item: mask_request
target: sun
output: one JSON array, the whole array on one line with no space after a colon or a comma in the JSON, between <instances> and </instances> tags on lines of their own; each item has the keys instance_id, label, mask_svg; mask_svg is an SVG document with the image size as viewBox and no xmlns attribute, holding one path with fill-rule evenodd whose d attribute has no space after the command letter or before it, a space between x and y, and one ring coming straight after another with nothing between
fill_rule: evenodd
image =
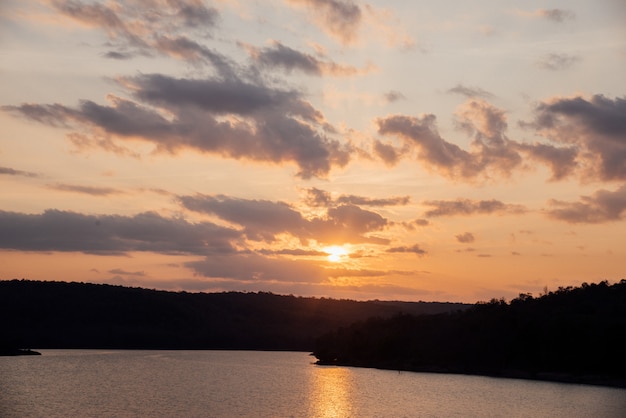
<instances>
[{"instance_id":1,"label":"sun","mask_svg":"<svg viewBox=\"0 0 626 418\"><path fill-rule=\"evenodd\" d=\"M342 246L333 245L335 246L329 246L324 248L323 251L329 255L327 257L328 261L336 263L342 261L343 258L349 254L348 250Z\"/></svg>"}]
</instances>

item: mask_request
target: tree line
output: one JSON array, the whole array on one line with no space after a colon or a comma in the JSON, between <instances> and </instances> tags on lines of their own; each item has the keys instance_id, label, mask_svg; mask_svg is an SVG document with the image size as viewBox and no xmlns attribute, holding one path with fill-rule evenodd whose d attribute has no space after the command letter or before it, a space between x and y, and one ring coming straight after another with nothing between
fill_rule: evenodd
<instances>
[{"instance_id":1,"label":"tree line","mask_svg":"<svg viewBox=\"0 0 626 418\"><path fill-rule=\"evenodd\" d=\"M312 351L316 337L337 328L370 317L389 317L398 313L427 314L467 308L469 305L450 303L359 301L278 295L267 292L251 293L238 292L208 293L175 292L99 284L33 281L29 280L0 281L0 349L32 348L207 349L244 349Z\"/></svg>"},{"instance_id":2,"label":"tree line","mask_svg":"<svg viewBox=\"0 0 626 418\"><path fill-rule=\"evenodd\" d=\"M612 285L605 281L597 284L584 283L579 287L562 287L536 298L529 294L521 294L509 303L501 299L475 304L470 309L432 315L399 314L389 318L372 318L326 333L317 340L314 354L321 364L360 366L403 370L463 373L573 381L626 385L626 279Z\"/></svg>"}]
</instances>

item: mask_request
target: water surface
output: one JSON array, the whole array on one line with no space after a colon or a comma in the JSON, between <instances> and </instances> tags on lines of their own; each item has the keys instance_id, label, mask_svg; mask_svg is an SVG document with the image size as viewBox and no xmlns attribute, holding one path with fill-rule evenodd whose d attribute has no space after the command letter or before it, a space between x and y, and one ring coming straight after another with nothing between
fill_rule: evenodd
<instances>
[{"instance_id":1,"label":"water surface","mask_svg":"<svg viewBox=\"0 0 626 418\"><path fill-rule=\"evenodd\" d=\"M166 417L413 417L591 417L624 417L626 409L626 390L594 386L472 376L403 372L358 368L316 366L312 364L314 358L305 353L294 352L216 351L40 350L43 356L0 357L0 417L63 417L67 416Z\"/></svg>"}]
</instances>

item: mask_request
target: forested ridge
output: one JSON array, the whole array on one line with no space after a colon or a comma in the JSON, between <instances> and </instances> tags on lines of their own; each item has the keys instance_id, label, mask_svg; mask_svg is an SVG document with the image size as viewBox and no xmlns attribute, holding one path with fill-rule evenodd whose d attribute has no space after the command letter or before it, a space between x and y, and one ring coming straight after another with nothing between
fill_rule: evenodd
<instances>
[{"instance_id":1,"label":"forested ridge","mask_svg":"<svg viewBox=\"0 0 626 418\"><path fill-rule=\"evenodd\" d=\"M401 312L415 314L431 314L467 308L467 304L419 302L354 301L278 295L270 293L243 293L239 292L205 293L172 292L101 284L10 280L0 282L0 349L30 348L211 349L313 350L315 338L334 329L371 317L388 317Z\"/></svg>"},{"instance_id":2,"label":"forested ridge","mask_svg":"<svg viewBox=\"0 0 626 418\"><path fill-rule=\"evenodd\" d=\"M626 279L612 285L605 282L558 289L536 298L529 294L523 294L509 303L495 299L485 303L478 303L466 310L440 314L419 316L400 314L390 318L371 318L325 334L317 340L314 354L321 364L348 365L400 370L445 372L545 379L626 386Z\"/></svg>"}]
</instances>

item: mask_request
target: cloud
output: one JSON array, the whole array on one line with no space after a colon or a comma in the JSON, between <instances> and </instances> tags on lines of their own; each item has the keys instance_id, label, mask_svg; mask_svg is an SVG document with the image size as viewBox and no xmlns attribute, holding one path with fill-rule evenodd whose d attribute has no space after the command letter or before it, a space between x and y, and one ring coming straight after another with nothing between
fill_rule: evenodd
<instances>
[{"instance_id":1,"label":"cloud","mask_svg":"<svg viewBox=\"0 0 626 418\"><path fill-rule=\"evenodd\" d=\"M466 216L477 214L490 214L495 213L518 214L526 212L525 206L514 204L507 204L495 199L489 200L483 200L457 199L455 200L431 200L422 202L424 205L434 207L424 214L429 217L450 216L455 216L459 215Z\"/></svg>"},{"instance_id":2,"label":"cloud","mask_svg":"<svg viewBox=\"0 0 626 418\"><path fill-rule=\"evenodd\" d=\"M201 276L251 282L306 282L321 283L327 281L327 274L323 268L313 261L265 257L257 254L229 254L207 257L203 260L187 262L185 266Z\"/></svg>"},{"instance_id":3,"label":"cloud","mask_svg":"<svg viewBox=\"0 0 626 418\"><path fill-rule=\"evenodd\" d=\"M48 210L41 214L28 214L0 211L0 248L27 251L45 251L78 252L107 255L112 254L122 254L135 251L152 252L166 254L220 254L234 251L233 244L241 239L241 233L233 229L223 227L207 222L193 224L179 218L165 218L153 212L146 212L132 216L110 215L88 215L72 212L53 210Z\"/></svg>"},{"instance_id":4,"label":"cloud","mask_svg":"<svg viewBox=\"0 0 626 418\"><path fill-rule=\"evenodd\" d=\"M578 147L573 146L567 147L557 147L553 145L536 142L532 144L519 144L518 149L525 152L527 156L535 160L542 162L548 166L552 172L551 180L561 180L574 173L578 166L577 159L579 152Z\"/></svg>"},{"instance_id":5,"label":"cloud","mask_svg":"<svg viewBox=\"0 0 626 418\"><path fill-rule=\"evenodd\" d=\"M373 150L374 154L380 158L387 166L394 166L400 159L407 150L407 147L400 149L397 148L391 144L382 142L378 140L374 140Z\"/></svg>"},{"instance_id":6,"label":"cloud","mask_svg":"<svg viewBox=\"0 0 626 418\"><path fill-rule=\"evenodd\" d=\"M128 275L133 276L144 277L146 272L142 271L136 271L134 272L130 271L126 271L118 268L118 269L107 270L109 271L107 272L111 274L122 275Z\"/></svg>"},{"instance_id":7,"label":"cloud","mask_svg":"<svg viewBox=\"0 0 626 418\"><path fill-rule=\"evenodd\" d=\"M400 92L395 90L391 90L384 94L384 97L387 102L391 103L402 100L404 100L407 98Z\"/></svg>"},{"instance_id":8,"label":"cloud","mask_svg":"<svg viewBox=\"0 0 626 418\"><path fill-rule=\"evenodd\" d=\"M546 19L556 23L561 23L566 21L575 19L576 15L573 11L564 9L556 9L537 9L531 12L525 11L517 11L516 14L523 17L536 18Z\"/></svg>"},{"instance_id":9,"label":"cloud","mask_svg":"<svg viewBox=\"0 0 626 418\"><path fill-rule=\"evenodd\" d=\"M137 55L150 55L155 52L185 59L190 58L184 54L179 54L173 49L164 48L159 40L172 38L183 39L185 33L194 32L202 34L216 25L219 18L218 10L206 6L201 0L136 0L86 3L75 0L51 0L50 4L58 13L79 23L102 30L110 40L109 45L115 49L106 52L105 57L116 59L127 59Z\"/></svg>"},{"instance_id":10,"label":"cloud","mask_svg":"<svg viewBox=\"0 0 626 418\"><path fill-rule=\"evenodd\" d=\"M481 100L470 100L457 111L457 125L473 137L471 151L467 151L441 137L436 126L436 117L432 114L426 114L418 117L397 115L377 119L378 131L380 135L393 135L403 139L406 150L416 149L418 161L448 177L458 179L472 179L480 176L489 177L492 172L501 175L509 175L514 168L520 165L522 159L515 148L517 144L506 137L505 132L507 125L504 112Z\"/></svg>"},{"instance_id":11,"label":"cloud","mask_svg":"<svg viewBox=\"0 0 626 418\"><path fill-rule=\"evenodd\" d=\"M315 21L321 29L340 42L344 44L351 44L356 40L359 27L362 20L362 12L359 6L349 0L285 0L287 4L302 5L306 7Z\"/></svg>"},{"instance_id":12,"label":"cloud","mask_svg":"<svg viewBox=\"0 0 626 418\"><path fill-rule=\"evenodd\" d=\"M459 84L454 87L446 91L449 93L456 94L464 96L471 99L475 98L484 99L490 99L494 97L493 94L481 88L477 87L469 87Z\"/></svg>"},{"instance_id":13,"label":"cloud","mask_svg":"<svg viewBox=\"0 0 626 418\"><path fill-rule=\"evenodd\" d=\"M276 235L282 233L289 233L295 236L305 237L309 234L306 230L307 222L300 213L284 202L276 202L265 200L255 200L235 198L222 195L215 196L203 195L179 196L179 200L185 208L196 212L213 214L224 220L244 227L244 232L249 239L258 240L273 241Z\"/></svg>"},{"instance_id":14,"label":"cloud","mask_svg":"<svg viewBox=\"0 0 626 418\"><path fill-rule=\"evenodd\" d=\"M533 128L541 135L557 143L564 144L572 150L578 149L577 163L582 169L581 177L587 180L597 179L605 181L626 179L626 98L619 98L611 99L601 95L595 95L588 99L579 96L568 98L557 97L540 103L535 107L535 120L529 123L525 122L520 123L522 127ZM566 156L567 166L573 168L572 156Z\"/></svg>"},{"instance_id":15,"label":"cloud","mask_svg":"<svg viewBox=\"0 0 626 418\"><path fill-rule=\"evenodd\" d=\"M375 212L364 210L355 205L345 204L328 208L323 216L305 218L302 214L286 203L263 200L240 199L222 195L212 196L199 194L194 196L179 196L180 203L188 210L215 215L224 220L241 226L247 238L252 240L273 242L279 234L286 233L299 239L304 243L313 239L321 243L337 244L350 243L363 243L384 244L389 243L387 239L370 235L370 233L383 230L388 224L387 220Z\"/></svg>"},{"instance_id":16,"label":"cloud","mask_svg":"<svg viewBox=\"0 0 626 418\"><path fill-rule=\"evenodd\" d=\"M534 12L539 16L548 19L552 21L560 23L567 20L574 19L575 15L573 11L561 9L539 9Z\"/></svg>"},{"instance_id":17,"label":"cloud","mask_svg":"<svg viewBox=\"0 0 626 418\"><path fill-rule=\"evenodd\" d=\"M297 248L295 249L283 249L277 250L263 249L256 251L260 254L265 255L282 255L303 256L309 256L318 257L320 256L327 257L329 254L323 251L311 250L306 250Z\"/></svg>"},{"instance_id":18,"label":"cloud","mask_svg":"<svg viewBox=\"0 0 626 418\"><path fill-rule=\"evenodd\" d=\"M317 207L327 207L339 204L341 205L346 204L361 206L372 206L376 207L387 206L402 206L410 203L410 196L399 196L387 198L371 198L363 196L353 195L341 195L333 199L332 195L328 192L314 187L305 190L306 192L305 202L310 206Z\"/></svg>"},{"instance_id":19,"label":"cloud","mask_svg":"<svg viewBox=\"0 0 626 418\"><path fill-rule=\"evenodd\" d=\"M541 57L537 62L538 67L543 69L555 71L567 69L571 67L582 59L578 56L566 54L551 53Z\"/></svg>"},{"instance_id":20,"label":"cloud","mask_svg":"<svg viewBox=\"0 0 626 418\"><path fill-rule=\"evenodd\" d=\"M57 183L53 184L47 185L48 188L56 190L63 191L85 194L96 196L107 196L111 195L124 193L123 191L113 188L108 187L88 186L74 185Z\"/></svg>"},{"instance_id":21,"label":"cloud","mask_svg":"<svg viewBox=\"0 0 626 418\"><path fill-rule=\"evenodd\" d=\"M623 220L623 216L626 211L626 185L623 185L613 192L602 189L597 191L591 196L582 196L578 202L567 202L556 200L548 201L553 208L546 211L548 217L570 223L582 223L593 224L610 222Z\"/></svg>"},{"instance_id":22,"label":"cloud","mask_svg":"<svg viewBox=\"0 0 626 418\"><path fill-rule=\"evenodd\" d=\"M247 46L246 48L256 64L269 68L280 68L284 70L288 73L297 70L309 75L318 76L351 76L368 73L371 68L361 69L351 66L341 65L331 61L319 59L312 55L300 52L288 47L277 41L275 41L271 47L261 48L263 49Z\"/></svg>"},{"instance_id":23,"label":"cloud","mask_svg":"<svg viewBox=\"0 0 626 418\"><path fill-rule=\"evenodd\" d=\"M409 247L410 246L405 246L393 247L388 249L387 252L392 253L413 253L419 256L421 256L427 254L427 251L423 249L417 244L414 245Z\"/></svg>"},{"instance_id":24,"label":"cloud","mask_svg":"<svg viewBox=\"0 0 626 418\"><path fill-rule=\"evenodd\" d=\"M37 174L37 173L20 170L15 169L7 167L1 167L0 165L0 175L18 176L29 177L40 177L40 174Z\"/></svg>"},{"instance_id":25,"label":"cloud","mask_svg":"<svg viewBox=\"0 0 626 418\"><path fill-rule=\"evenodd\" d=\"M72 138L81 147L100 147L110 151L125 153L129 151L119 145L119 141L141 140L153 144L157 151L173 153L186 148L236 159L243 159L280 164L286 162L295 163L299 168L298 176L305 178L326 176L333 166L345 166L349 160L351 147L327 136L326 132L333 129L324 120L323 115L302 98L300 93L292 90L283 90L234 78L180 79L157 74L144 74L139 76L120 78L120 85L128 89L139 102L108 95L110 105L101 105L89 100L82 100L76 109L59 104L24 104L20 106L3 106L2 109L51 126L62 127L87 128L92 136L79 135Z\"/></svg>"},{"instance_id":26,"label":"cloud","mask_svg":"<svg viewBox=\"0 0 626 418\"><path fill-rule=\"evenodd\" d=\"M456 235L456 238L458 242L463 243L471 243L475 241L475 237L472 233L468 232L465 232L465 233L458 235Z\"/></svg>"}]
</instances>

